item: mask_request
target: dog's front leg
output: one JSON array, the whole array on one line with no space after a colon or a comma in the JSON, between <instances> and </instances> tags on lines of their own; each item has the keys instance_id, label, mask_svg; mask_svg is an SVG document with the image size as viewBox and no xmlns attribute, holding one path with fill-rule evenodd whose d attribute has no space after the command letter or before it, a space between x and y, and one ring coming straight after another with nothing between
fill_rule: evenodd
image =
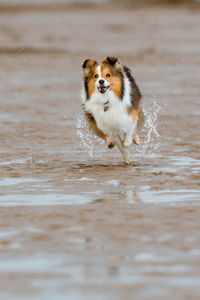
<instances>
[{"instance_id":1,"label":"dog's front leg","mask_svg":"<svg viewBox=\"0 0 200 300\"><path fill-rule=\"evenodd\" d=\"M113 139L114 141L121 153L125 162L127 163L125 164L130 164L130 153L126 147L125 148L122 142L120 137L118 136L117 136Z\"/></svg>"},{"instance_id":2,"label":"dog's front leg","mask_svg":"<svg viewBox=\"0 0 200 300\"><path fill-rule=\"evenodd\" d=\"M123 143L124 147L128 147L132 145L133 141L134 141L135 144L139 144L139 138L136 133L137 133L137 119L134 120L134 121L127 130L124 134L124 139Z\"/></svg>"},{"instance_id":3,"label":"dog's front leg","mask_svg":"<svg viewBox=\"0 0 200 300\"><path fill-rule=\"evenodd\" d=\"M124 147L128 147L131 146L133 140L132 133L130 134L131 133L126 133L124 139L123 143Z\"/></svg>"}]
</instances>

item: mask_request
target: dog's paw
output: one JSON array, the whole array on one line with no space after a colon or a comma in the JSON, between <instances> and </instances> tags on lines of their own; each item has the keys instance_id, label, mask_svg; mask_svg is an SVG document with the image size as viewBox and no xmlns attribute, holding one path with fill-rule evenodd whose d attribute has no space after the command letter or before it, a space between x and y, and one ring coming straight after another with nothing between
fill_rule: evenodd
<instances>
[{"instance_id":1,"label":"dog's paw","mask_svg":"<svg viewBox=\"0 0 200 300\"><path fill-rule=\"evenodd\" d=\"M138 135L136 134L135 133L133 140L133 142L137 145L141 144L140 143L140 140Z\"/></svg>"},{"instance_id":2,"label":"dog's paw","mask_svg":"<svg viewBox=\"0 0 200 300\"><path fill-rule=\"evenodd\" d=\"M106 139L106 143L108 148L111 149L115 146L114 142L108 137Z\"/></svg>"},{"instance_id":3,"label":"dog's paw","mask_svg":"<svg viewBox=\"0 0 200 300\"><path fill-rule=\"evenodd\" d=\"M129 165L131 161L131 157L129 152L125 151L123 154L123 156L125 164Z\"/></svg>"},{"instance_id":4,"label":"dog's paw","mask_svg":"<svg viewBox=\"0 0 200 300\"><path fill-rule=\"evenodd\" d=\"M111 141L111 142L107 144L108 148L110 149L114 148L115 144Z\"/></svg>"}]
</instances>

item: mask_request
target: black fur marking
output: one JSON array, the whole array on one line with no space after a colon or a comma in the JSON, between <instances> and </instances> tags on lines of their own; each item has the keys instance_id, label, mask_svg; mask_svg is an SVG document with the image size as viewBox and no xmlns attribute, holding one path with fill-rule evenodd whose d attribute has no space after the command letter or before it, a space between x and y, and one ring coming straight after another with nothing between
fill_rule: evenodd
<instances>
[{"instance_id":1,"label":"black fur marking","mask_svg":"<svg viewBox=\"0 0 200 300\"><path fill-rule=\"evenodd\" d=\"M88 81L86 77L84 80L84 86L86 94L86 99L87 101L89 97L88 88Z\"/></svg>"},{"instance_id":2,"label":"black fur marking","mask_svg":"<svg viewBox=\"0 0 200 300\"><path fill-rule=\"evenodd\" d=\"M121 99L123 99L124 93L124 77L123 74L121 78L122 84L122 90L121 95Z\"/></svg>"},{"instance_id":3,"label":"black fur marking","mask_svg":"<svg viewBox=\"0 0 200 300\"><path fill-rule=\"evenodd\" d=\"M86 68L87 63L89 60L90 59L86 59L83 64L82 67L85 68Z\"/></svg>"},{"instance_id":4,"label":"black fur marking","mask_svg":"<svg viewBox=\"0 0 200 300\"><path fill-rule=\"evenodd\" d=\"M115 59L110 59L110 57L107 57L108 62L112 65L115 65L116 61L117 63L117 58Z\"/></svg>"},{"instance_id":5,"label":"black fur marking","mask_svg":"<svg viewBox=\"0 0 200 300\"><path fill-rule=\"evenodd\" d=\"M106 101L104 104L104 112L108 111L109 107L108 103L109 105L109 101Z\"/></svg>"}]
</instances>

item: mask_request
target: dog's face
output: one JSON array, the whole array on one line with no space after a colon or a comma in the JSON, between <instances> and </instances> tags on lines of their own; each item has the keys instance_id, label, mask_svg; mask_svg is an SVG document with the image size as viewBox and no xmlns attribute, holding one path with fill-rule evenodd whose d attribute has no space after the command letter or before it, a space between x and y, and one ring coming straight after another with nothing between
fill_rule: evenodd
<instances>
[{"instance_id":1,"label":"dog's face","mask_svg":"<svg viewBox=\"0 0 200 300\"><path fill-rule=\"evenodd\" d=\"M117 58L111 57L107 57L102 63L100 66L95 60L88 59L83 63L84 77L85 89L87 94L87 98L89 99L91 95L95 92L102 94L106 94L109 90L112 90L118 98L122 99L123 87L123 68L120 62Z\"/></svg>"}]
</instances>

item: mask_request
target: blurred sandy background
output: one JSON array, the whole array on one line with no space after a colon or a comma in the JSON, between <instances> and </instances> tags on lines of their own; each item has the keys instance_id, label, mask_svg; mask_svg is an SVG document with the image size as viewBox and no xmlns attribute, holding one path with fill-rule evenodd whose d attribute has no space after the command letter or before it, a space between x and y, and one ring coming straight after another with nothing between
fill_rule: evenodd
<instances>
[{"instance_id":1,"label":"blurred sandy background","mask_svg":"<svg viewBox=\"0 0 200 300\"><path fill-rule=\"evenodd\" d=\"M54 1L6 0L0 2L0 300L31 300L67 300L103 300L139 299L146 300L199 300L200 290L200 242L199 238L200 192L200 144L199 140L200 106L199 80L200 50L200 14L199 1L156 1L151 0L133 1ZM141 134L141 145L133 148L133 166L124 166L117 148L109 151L86 130L79 96L82 77L81 63L88 57L100 60L109 55L119 56L123 64L130 66L143 95L143 106L146 118L145 126Z\"/></svg>"}]
</instances>

